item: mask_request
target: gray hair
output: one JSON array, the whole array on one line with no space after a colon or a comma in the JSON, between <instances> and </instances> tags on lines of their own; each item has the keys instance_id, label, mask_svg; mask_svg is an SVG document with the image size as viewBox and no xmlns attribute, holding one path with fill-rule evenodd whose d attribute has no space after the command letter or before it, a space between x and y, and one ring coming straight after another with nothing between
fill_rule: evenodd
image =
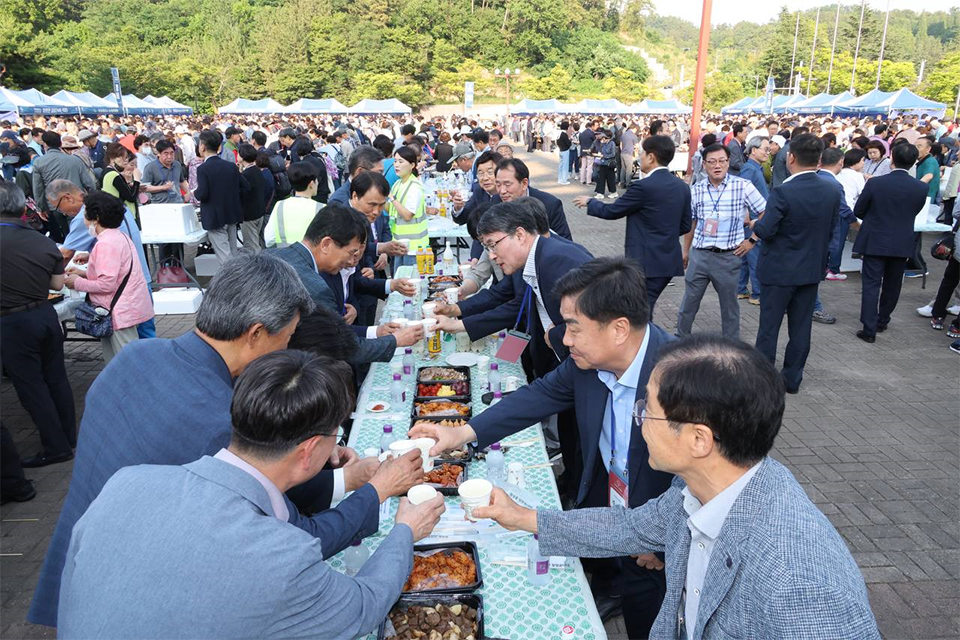
<instances>
[{"instance_id":1,"label":"gray hair","mask_svg":"<svg viewBox=\"0 0 960 640\"><path fill-rule=\"evenodd\" d=\"M204 296L196 317L196 327L203 334L215 340L229 341L239 339L255 324L262 324L270 335L275 335L292 322L298 311L301 317L313 312L314 304L298 275L290 265L280 259L262 253L254 256L244 255L233 258L224 264Z\"/></svg>"},{"instance_id":2,"label":"gray hair","mask_svg":"<svg viewBox=\"0 0 960 640\"><path fill-rule=\"evenodd\" d=\"M762 146L762 143L769 140L769 138L764 136L755 136L746 141L744 149L745 158L749 158L753 151L753 150L758 148Z\"/></svg>"},{"instance_id":3,"label":"gray hair","mask_svg":"<svg viewBox=\"0 0 960 640\"><path fill-rule=\"evenodd\" d=\"M385 159L382 153L372 146L363 145L356 148L350 155L348 161L348 175L353 176L360 168L370 170L378 163Z\"/></svg>"},{"instance_id":4,"label":"gray hair","mask_svg":"<svg viewBox=\"0 0 960 640\"><path fill-rule=\"evenodd\" d=\"M512 234L518 229L522 228L528 233L535 236L538 232L538 227L535 216L528 205L513 201L495 204L483 214L478 224L477 231L478 236L488 235L497 232Z\"/></svg>"},{"instance_id":5,"label":"gray hair","mask_svg":"<svg viewBox=\"0 0 960 640\"><path fill-rule=\"evenodd\" d=\"M47 199L55 201L67 194L78 194L83 195L83 191L79 186L67 179L56 179L47 186L45 192Z\"/></svg>"},{"instance_id":6,"label":"gray hair","mask_svg":"<svg viewBox=\"0 0 960 640\"><path fill-rule=\"evenodd\" d=\"M15 217L19 218L23 213L26 206L26 200L25 195L21 188L12 182L4 181L0 183L0 215L7 217Z\"/></svg>"}]
</instances>

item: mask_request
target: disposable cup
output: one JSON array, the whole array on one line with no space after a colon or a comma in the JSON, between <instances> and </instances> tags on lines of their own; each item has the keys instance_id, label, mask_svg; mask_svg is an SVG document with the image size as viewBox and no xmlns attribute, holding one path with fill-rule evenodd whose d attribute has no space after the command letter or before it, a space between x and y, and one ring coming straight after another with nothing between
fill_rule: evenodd
<instances>
[{"instance_id":1,"label":"disposable cup","mask_svg":"<svg viewBox=\"0 0 960 640\"><path fill-rule=\"evenodd\" d=\"M429 336L436 328L438 321L436 318L426 318L421 321L424 328L424 332L426 336Z\"/></svg>"},{"instance_id":2,"label":"disposable cup","mask_svg":"<svg viewBox=\"0 0 960 640\"><path fill-rule=\"evenodd\" d=\"M444 290L443 292L446 303L450 305L456 305L459 301L459 287L452 287Z\"/></svg>"},{"instance_id":3,"label":"disposable cup","mask_svg":"<svg viewBox=\"0 0 960 640\"><path fill-rule=\"evenodd\" d=\"M504 386L506 391L516 391L519 387L519 378L516 376L507 376L504 380Z\"/></svg>"},{"instance_id":4,"label":"disposable cup","mask_svg":"<svg viewBox=\"0 0 960 640\"><path fill-rule=\"evenodd\" d=\"M483 374L489 370L490 358L489 356L481 355L477 357L477 362L478 370Z\"/></svg>"},{"instance_id":5,"label":"disposable cup","mask_svg":"<svg viewBox=\"0 0 960 640\"><path fill-rule=\"evenodd\" d=\"M408 490L407 497L411 504L416 505L429 501L438 495L438 493L435 488L425 484L420 484L412 487Z\"/></svg>"},{"instance_id":6,"label":"disposable cup","mask_svg":"<svg viewBox=\"0 0 960 640\"><path fill-rule=\"evenodd\" d=\"M391 442L389 446L389 457L397 458L402 456L409 452L418 448L414 440L406 439Z\"/></svg>"},{"instance_id":7,"label":"disposable cup","mask_svg":"<svg viewBox=\"0 0 960 640\"><path fill-rule=\"evenodd\" d=\"M472 265L468 264L464 264L459 267L460 274L462 278L466 278L466 277L472 268Z\"/></svg>"},{"instance_id":8,"label":"disposable cup","mask_svg":"<svg viewBox=\"0 0 960 640\"><path fill-rule=\"evenodd\" d=\"M493 487L492 483L485 479L471 479L462 483L458 489L458 493L461 499L466 516L470 520L476 522L472 512L474 508L479 507L489 506Z\"/></svg>"},{"instance_id":9,"label":"disposable cup","mask_svg":"<svg viewBox=\"0 0 960 640\"><path fill-rule=\"evenodd\" d=\"M434 300L423 304L422 308L424 317L429 318L434 317L437 304Z\"/></svg>"},{"instance_id":10,"label":"disposable cup","mask_svg":"<svg viewBox=\"0 0 960 640\"><path fill-rule=\"evenodd\" d=\"M415 443L416 447L420 449L423 462L423 472L433 471L435 458L430 456L430 450L438 443L433 438L418 438L412 441Z\"/></svg>"}]
</instances>

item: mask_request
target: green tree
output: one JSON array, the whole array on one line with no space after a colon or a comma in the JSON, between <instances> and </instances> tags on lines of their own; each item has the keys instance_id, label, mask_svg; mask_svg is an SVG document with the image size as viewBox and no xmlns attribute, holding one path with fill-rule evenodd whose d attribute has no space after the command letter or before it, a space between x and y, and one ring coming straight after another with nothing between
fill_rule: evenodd
<instances>
[{"instance_id":1,"label":"green tree","mask_svg":"<svg viewBox=\"0 0 960 640\"><path fill-rule=\"evenodd\" d=\"M943 102L950 106L954 104L960 87L960 51L956 51L940 59L926 78L924 84L924 95L931 99Z\"/></svg>"},{"instance_id":2,"label":"green tree","mask_svg":"<svg viewBox=\"0 0 960 640\"><path fill-rule=\"evenodd\" d=\"M520 82L520 90L526 97L534 99L567 99L571 93L572 76L560 65L556 65L547 75L541 78L531 78Z\"/></svg>"}]
</instances>

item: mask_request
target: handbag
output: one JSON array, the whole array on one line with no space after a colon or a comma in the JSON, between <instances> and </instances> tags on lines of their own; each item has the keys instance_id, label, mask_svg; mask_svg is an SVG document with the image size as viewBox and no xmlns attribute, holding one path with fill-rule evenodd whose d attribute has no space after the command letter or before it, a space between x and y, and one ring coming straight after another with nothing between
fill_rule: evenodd
<instances>
[{"instance_id":1,"label":"handbag","mask_svg":"<svg viewBox=\"0 0 960 640\"><path fill-rule=\"evenodd\" d=\"M75 311L75 327L77 331L95 338L106 338L113 334L112 317L112 311L120 297L130 277L135 256L131 255L131 266L112 299L109 310L90 303L89 293Z\"/></svg>"},{"instance_id":2,"label":"handbag","mask_svg":"<svg viewBox=\"0 0 960 640\"><path fill-rule=\"evenodd\" d=\"M170 257L164 260L157 272L157 276L156 280L158 284L186 284L190 282L188 274L178 259Z\"/></svg>"},{"instance_id":3,"label":"handbag","mask_svg":"<svg viewBox=\"0 0 960 640\"><path fill-rule=\"evenodd\" d=\"M957 231L957 224L950 232L943 233L933 244L930 249L930 253L932 258L940 260L948 260L952 258L956 250L955 243L955 239Z\"/></svg>"}]
</instances>

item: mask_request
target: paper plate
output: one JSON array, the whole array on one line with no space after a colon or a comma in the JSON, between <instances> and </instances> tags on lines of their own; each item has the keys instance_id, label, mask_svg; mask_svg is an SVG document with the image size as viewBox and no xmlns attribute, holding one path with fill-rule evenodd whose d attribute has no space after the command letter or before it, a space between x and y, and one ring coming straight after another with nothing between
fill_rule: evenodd
<instances>
[{"instance_id":1,"label":"paper plate","mask_svg":"<svg viewBox=\"0 0 960 640\"><path fill-rule=\"evenodd\" d=\"M390 404L386 402L382 401L370 401L366 406L367 411L374 413L379 413L384 412L390 409Z\"/></svg>"},{"instance_id":2,"label":"paper plate","mask_svg":"<svg viewBox=\"0 0 960 640\"><path fill-rule=\"evenodd\" d=\"M475 366L478 362L478 358L476 354L470 353L455 353L447 356L446 361L448 365L455 366Z\"/></svg>"}]
</instances>

